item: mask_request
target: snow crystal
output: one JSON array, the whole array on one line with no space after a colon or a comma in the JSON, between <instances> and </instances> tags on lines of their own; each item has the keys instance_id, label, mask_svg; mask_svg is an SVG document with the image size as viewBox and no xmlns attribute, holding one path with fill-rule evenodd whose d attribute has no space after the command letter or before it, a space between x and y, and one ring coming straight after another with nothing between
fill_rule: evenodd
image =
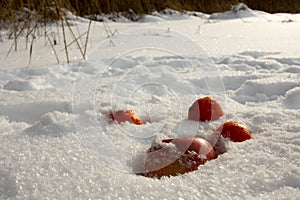
<instances>
[{"instance_id":1,"label":"snow crystal","mask_svg":"<svg viewBox=\"0 0 300 200\"><path fill-rule=\"evenodd\" d=\"M300 109L300 87L297 87L292 89L288 91L287 92L285 96L284 103L284 104L287 108L296 109Z\"/></svg>"},{"instance_id":2,"label":"snow crystal","mask_svg":"<svg viewBox=\"0 0 300 200\"><path fill-rule=\"evenodd\" d=\"M256 102L272 100L277 99L279 95L284 95L286 91L287 91L292 88L299 85L299 82L296 80L290 79L283 77L280 77L276 78L270 78L253 80L249 80L244 83L239 90L236 91L236 95L235 99L242 103L244 103L247 101L252 101Z\"/></svg>"},{"instance_id":3,"label":"snow crystal","mask_svg":"<svg viewBox=\"0 0 300 200\"><path fill-rule=\"evenodd\" d=\"M0 104L0 114L6 116L12 121L14 121L32 123L33 123L41 118L40 117L49 112L56 111L66 112L71 113L72 111L72 104L67 102L64 102L46 101L44 102L20 103L4 104Z\"/></svg>"},{"instance_id":4,"label":"snow crystal","mask_svg":"<svg viewBox=\"0 0 300 200\"><path fill-rule=\"evenodd\" d=\"M40 120L35 123L31 126L27 128L24 132L27 134L34 136L44 135L54 137L60 136L63 134L76 131L73 122L73 118L70 114L58 112L54 112L48 113L42 116Z\"/></svg>"},{"instance_id":5,"label":"snow crystal","mask_svg":"<svg viewBox=\"0 0 300 200\"><path fill-rule=\"evenodd\" d=\"M9 81L9 82L5 84L3 88L7 90L26 91L27 90L36 90L37 88L32 82L28 81L19 80L15 80L13 81Z\"/></svg>"},{"instance_id":6,"label":"snow crystal","mask_svg":"<svg viewBox=\"0 0 300 200\"><path fill-rule=\"evenodd\" d=\"M12 173L0 168L0 198L3 199L7 199L12 198L16 196L18 190L17 189L16 177L14 177L14 175Z\"/></svg>"},{"instance_id":7,"label":"snow crystal","mask_svg":"<svg viewBox=\"0 0 300 200\"><path fill-rule=\"evenodd\" d=\"M258 15L254 12L244 4L242 3L239 4L234 6L233 6L231 11L229 11L222 13L213 13L210 17L210 19L234 19L238 18L253 17Z\"/></svg>"}]
</instances>

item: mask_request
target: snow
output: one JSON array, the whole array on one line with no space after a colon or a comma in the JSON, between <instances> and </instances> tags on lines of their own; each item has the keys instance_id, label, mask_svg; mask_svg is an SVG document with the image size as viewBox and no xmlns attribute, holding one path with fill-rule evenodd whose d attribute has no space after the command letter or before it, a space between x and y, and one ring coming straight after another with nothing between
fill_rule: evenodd
<instances>
[{"instance_id":1,"label":"snow","mask_svg":"<svg viewBox=\"0 0 300 200\"><path fill-rule=\"evenodd\" d=\"M254 17L258 15L257 12L255 12L246 6L245 4L241 3L231 7L233 8L229 11L222 13L213 13L210 17L210 19L232 19L241 18ZM259 14L262 15L262 13Z\"/></svg>"},{"instance_id":2,"label":"snow","mask_svg":"<svg viewBox=\"0 0 300 200\"><path fill-rule=\"evenodd\" d=\"M107 22L112 30L117 29L119 34L107 39L103 23L96 23L90 39L88 61L81 61L79 51L74 46L70 46L71 63L66 65L62 41L57 47L61 64L57 64L51 49L42 38L36 40L31 62L28 66L28 52L22 49L5 57L12 41L4 39L1 43L0 57L2 61L0 75L0 199L211 199L300 199L300 166L299 162L300 144L299 106L300 98L300 42L298 34L300 16L291 14L270 14L248 9L239 11L237 16L234 11L209 16L199 13L195 15L175 12L167 9L165 14L158 13L145 17L144 22ZM163 138L186 136L200 136L208 139L215 128L224 122L233 120L241 122L251 129L253 139L240 143L235 143L224 140L227 152L201 166L195 171L180 176L157 179L143 177L135 174L144 172L143 164L146 153L154 141L158 142ZM196 99L210 95L217 100L223 108L225 115L217 121L207 122L196 122L187 120L187 110ZM139 127L129 123L114 123L107 119L107 112L131 108L145 123ZM88 25L88 20L73 18L70 13L68 15L75 27L83 33ZM25 45L25 40L20 39L19 46ZM56 25L51 25L51 29L56 30Z\"/></svg>"},{"instance_id":3,"label":"snow","mask_svg":"<svg viewBox=\"0 0 300 200\"><path fill-rule=\"evenodd\" d=\"M300 87L296 87L292 89L288 91L287 91L284 99L284 103L287 108L296 109L300 109L299 103L300 101Z\"/></svg>"}]
</instances>

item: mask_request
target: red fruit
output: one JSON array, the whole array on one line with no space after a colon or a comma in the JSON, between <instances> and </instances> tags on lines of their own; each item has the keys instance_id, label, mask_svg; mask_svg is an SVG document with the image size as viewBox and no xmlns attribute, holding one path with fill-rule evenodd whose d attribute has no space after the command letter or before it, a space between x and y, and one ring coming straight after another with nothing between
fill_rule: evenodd
<instances>
[{"instance_id":1,"label":"red fruit","mask_svg":"<svg viewBox=\"0 0 300 200\"><path fill-rule=\"evenodd\" d=\"M159 178L163 176L174 176L188 172L196 170L199 166L204 164L207 160L211 160L216 158L217 156L212 146L205 140L201 138L191 137L180 137L182 138L168 139L162 140L162 143L166 143L166 145L162 144L154 146L148 150L145 164L146 176L151 177L155 177Z\"/></svg>"},{"instance_id":2,"label":"red fruit","mask_svg":"<svg viewBox=\"0 0 300 200\"><path fill-rule=\"evenodd\" d=\"M138 125L141 125L142 123L142 122L136 114L131 110L123 110L121 111L113 112L109 114L109 117L113 120L119 122L117 123L128 122Z\"/></svg>"},{"instance_id":3,"label":"red fruit","mask_svg":"<svg viewBox=\"0 0 300 200\"><path fill-rule=\"evenodd\" d=\"M251 133L249 129L244 125L238 122L232 121L228 121L230 122L226 122L217 129L217 130L223 137L228 138L234 142L242 142L246 140L251 139Z\"/></svg>"},{"instance_id":4,"label":"red fruit","mask_svg":"<svg viewBox=\"0 0 300 200\"><path fill-rule=\"evenodd\" d=\"M218 102L215 100L208 96L207 97L201 98L195 101L189 109L188 114L188 120L201 121L216 120L220 118L224 114L222 109Z\"/></svg>"}]
</instances>

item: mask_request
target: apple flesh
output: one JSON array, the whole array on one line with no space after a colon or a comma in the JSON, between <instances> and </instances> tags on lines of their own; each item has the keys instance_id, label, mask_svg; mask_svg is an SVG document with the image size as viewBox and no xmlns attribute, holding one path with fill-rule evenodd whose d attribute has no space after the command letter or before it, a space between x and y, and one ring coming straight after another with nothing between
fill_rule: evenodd
<instances>
[{"instance_id":1,"label":"apple flesh","mask_svg":"<svg viewBox=\"0 0 300 200\"><path fill-rule=\"evenodd\" d=\"M129 122L137 125L141 125L142 123L141 119L131 110L120 110L122 111L113 112L109 113L109 118L119 123Z\"/></svg>"}]
</instances>

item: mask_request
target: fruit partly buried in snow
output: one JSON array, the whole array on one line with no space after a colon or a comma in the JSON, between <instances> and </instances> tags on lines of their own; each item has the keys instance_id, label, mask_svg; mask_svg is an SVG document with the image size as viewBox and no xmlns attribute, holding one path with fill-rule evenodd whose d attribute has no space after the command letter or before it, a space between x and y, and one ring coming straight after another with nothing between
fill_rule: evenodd
<instances>
[{"instance_id":1,"label":"fruit partly buried in snow","mask_svg":"<svg viewBox=\"0 0 300 200\"><path fill-rule=\"evenodd\" d=\"M207 137L206 139L213 147L217 155L219 155L225 153L227 150L226 144L224 138L220 136L220 133L216 132L212 134Z\"/></svg>"},{"instance_id":2,"label":"fruit partly buried in snow","mask_svg":"<svg viewBox=\"0 0 300 200\"><path fill-rule=\"evenodd\" d=\"M201 138L193 137L180 137L182 138L165 139L159 144L154 145L148 150L145 162L145 175L148 177L155 177L159 178L163 176L174 176L188 172L196 170L200 165L204 164L207 160L211 160L216 158L217 156L212 146L205 140Z\"/></svg>"},{"instance_id":3,"label":"fruit partly buried in snow","mask_svg":"<svg viewBox=\"0 0 300 200\"><path fill-rule=\"evenodd\" d=\"M217 132L221 134L223 137L228 138L234 142L242 142L246 140L251 139L251 133L249 129L244 125L238 122L232 121L228 121L230 122L226 122L217 129Z\"/></svg>"},{"instance_id":4,"label":"fruit partly buried in snow","mask_svg":"<svg viewBox=\"0 0 300 200\"><path fill-rule=\"evenodd\" d=\"M141 119L131 110L120 110L122 111L112 112L109 114L109 118L111 118L113 120L119 122L117 123L128 122L138 125L141 125L142 123Z\"/></svg>"},{"instance_id":5,"label":"fruit partly buried in snow","mask_svg":"<svg viewBox=\"0 0 300 200\"><path fill-rule=\"evenodd\" d=\"M201 98L195 101L189 109L188 114L188 119L190 120L199 121L203 121L216 120L220 118L224 114L222 109L219 103L215 100L208 96L207 97Z\"/></svg>"}]
</instances>

